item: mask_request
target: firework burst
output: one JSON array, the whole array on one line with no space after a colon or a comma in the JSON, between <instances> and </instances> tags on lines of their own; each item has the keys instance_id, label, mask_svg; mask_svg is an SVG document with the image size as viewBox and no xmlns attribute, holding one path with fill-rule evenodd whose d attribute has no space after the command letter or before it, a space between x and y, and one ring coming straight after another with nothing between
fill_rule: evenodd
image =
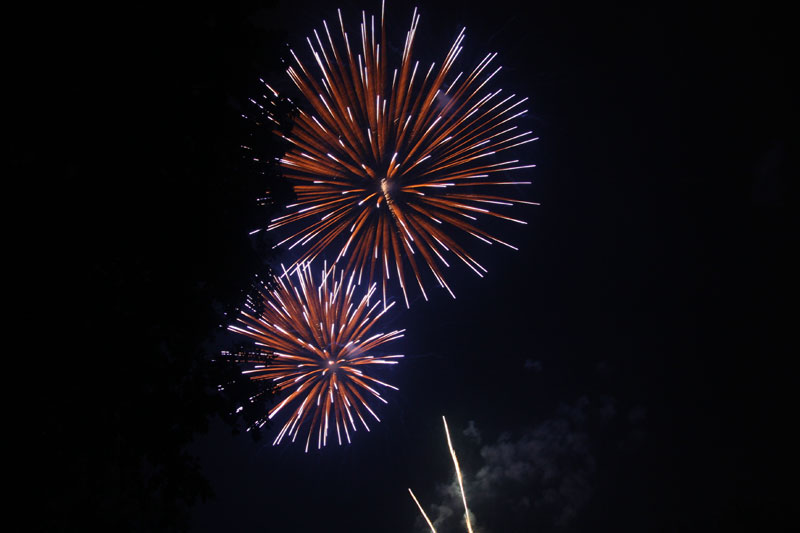
<instances>
[{"instance_id":1,"label":"firework burst","mask_svg":"<svg viewBox=\"0 0 800 533\"><path fill-rule=\"evenodd\" d=\"M290 134L280 134L292 147L280 161L285 176L294 182L297 202L289 206L290 213L274 219L267 229L294 227L280 244L303 248L299 261L311 260L333 246L336 262L346 262L345 269L373 279L381 278L385 301L387 282L394 276L401 288L408 307L407 276L412 275L426 301L423 270L429 270L440 286L454 296L442 272L452 254L482 277L487 270L470 255L463 243L465 238L517 248L479 227L479 219L492 217L525 224L498 211L518 203L534 204L498 194L497 189L531 182L514 180L515 171L535 167L496 155L537 139L531 131L519 132L513 121L525 113L523 98L484 88L502 68L493 66L497 53L487 54L470 72L456 72L455 66L465 35L463 28L440 64L423 67L412 56L420 16L415 9L397 68L390 68L383 6L379 21L362 13L358 40L352 44L339 11L339 33L324 21L322 29L306 40L313 59L309 68L292 50L293 63L286 71L309 105L300 111ZM274 98L279 94L267 85Z\"/></svg>"},{"instance_id":2,"label":"firework burst","mask_svg":"<svg viewBox=\"0 0 800 533\"><path fill-rule=\"evenodd\" d=\"M404 329L375 334L374 327L383 314L395 304L381 307L381 300L374 297L378 286L374 283L360 299L354 295L358 289L354 271L347 278L342 271L337 278L336 267L323 269L318 287L314 281L309 263L300 263L289 273L273 278L273 288L263 288L258 296L260 303L248 302L238 319L238 325L229 326L230 330L253 339L260 346L272 351L274 358L271 363L244 372L254 380L271 380L277 392L290 391L284 399L271 409L260 426L290 404L294 406L293 412L274 440L274 446L288 435L294 441L304 426L308 426L305 451L315 436L318 449L327 444L329 432L335 428L338 444L342 444L343 436L350 443L350 430L356 431L359 424L370 431L366 419L369 415L381 421L366 401L371 398L387 403L375 387L397 388L366 373L380 365L394 365L402 355L377 355L374 350L385 343L403 336Z\"/></svg>"}]
</instances>

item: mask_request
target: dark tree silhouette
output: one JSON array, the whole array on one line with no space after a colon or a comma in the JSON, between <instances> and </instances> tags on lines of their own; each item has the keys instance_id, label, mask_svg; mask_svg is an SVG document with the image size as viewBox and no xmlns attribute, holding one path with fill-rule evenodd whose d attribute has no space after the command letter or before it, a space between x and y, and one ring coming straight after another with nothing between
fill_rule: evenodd
<instances>
[{"instance_id":1,"label":"dark tree silhouette","mask_svg":"<svg viewBox=\"0 0 800 533\"><path fill-rule=\"evenodd\" d=\"M42 171L50 238L38 242L47 267L39 276L45 294L31 303L33 322L45 322L52 338L26 371L37 380L25 417L31 426L31 495L42 510L34 518L38 530L177 531L187 528L188 506L214 493L185 447L196 433L206 430L211 417L220 415L235 429L252 422L257 405L249 405L240 416L232 416L236 406L255 389L230 363L219 359L219 334L229 312L239 304L255 275L266 271L271 245L264 231L249 237L250 230L266 226L275 204L255 201L268 195L283 202L276 166L266 163L255 164L240 146L257 134L263 162L273 161L284 148L242 116L260 76L271 76L278 67L281 37L254 15L265 7L253 5L159 9L157 13L135 6L96 25L88 12L56 13L39 43L49 58L47 74L32 79L31 99L45 101L58 81L59 106L40 105L29 129L47 132L43 138L28 144L23 155L29 162L50 161L54 168Z\"/></svg>"}]
</instances>

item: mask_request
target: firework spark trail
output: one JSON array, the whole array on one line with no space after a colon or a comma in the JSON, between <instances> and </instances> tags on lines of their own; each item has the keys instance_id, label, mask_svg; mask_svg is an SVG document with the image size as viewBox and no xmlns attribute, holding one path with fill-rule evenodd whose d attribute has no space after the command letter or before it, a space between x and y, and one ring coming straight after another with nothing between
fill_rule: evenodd
<instances>
[{"instance_id":1,"label":"firework spark trail","mask_svg":"<svg viewBox=\"0 0 800 533\"><path fill-rule=\"evenodd\" d=\"M445 417L443 416L443 420L448 442L448 446L454 463L458 481L465 510L465 517L467 528L469 533L473 533L470 520L463 486L462 475L459 466L455 451L452 445L448 428Z\"/></svg>"},{"instance_id":2,"label":"firework spark trail","mask_svg":"<svg viewBox=\"0 0 800 533\"><path fill-rule=\"evenodd\" d=\"M534 167L512 159L495 161L498 154L536 140L531 131L519 132L513 121L528 110L520 108L527 99L503 95L501 89L483 89L501 68L491 66L497 54L488 54L466 75L453 69L466 34L463 28L440 64L426 68L411 57L420 16L415 8L398 68L388 68L386 31L383 6L378 23L362 11L359 38L352 40L338 11L340 35L323 20L323 28L305 40L314 63L308 68L294 51L287 73L307 101L308 107L300 110L291 134L280 134L292 147L280 161L285 176L295 182L296 203L287 207L292 211L273 220L267 230L295 226L279 244L302 248L299 262L313 259L330 247L339 248L335 260L345 262L347 271L357 270L359 280L366 273L370 282L380 277L385 301L387 282L395 276L408 307L407 278L412 275L427 301L422 269L426 266L439 285L455 297L444 277L443 268L451 266L445 257L451 253L481 277L487 271L463 246L464 233L485 243L516 247L477 227L478 217L492 217L522 224L527 223L497 211L515 204L537 204L499 195L485 189L531 183L494 176ZM269 110L253 100L265 114ZM265 84L273 96L278 93Z\"/></svg>"},{"instance_id":3,"label":"firework spark trail","mask_svg":"<svg viewBox=\"0 0 800 533\"><path fill-rule=\"evenodd\" d=\"M305 448L307 452L315 430L318 449L326 445L330 430L334 425L338 442L342 445L342 433L350 443L350 429L357 431L356 418L369 431L365 416L367 412L380 421L365 399L371 396L383 402L388 403L376 389L376 385L397 390L394 386L367 375L366 371L377 365L396 364L401 355L373 355L374 350L385 343L402 337L405 330L397 330L386 333L373 333L373 327L394 303L377 310L382 300L372 301L377 288L374 283L359 301L355 295L358 284L354 282L354 272L348 277L341 271L338 278L335 266L322 269L319 286L315 284L309 263L300 263L290 272L284 269L284 275L274 277L274 288L262 288L260 295L263 310L257 313L252 301L248 301L237 320L241 324L228 326L230 330L255 340L257 345L273 350L275 360L265 367L244 371L254 380L272 380L278 392L293 389L279 404L270 409L267 419L271 419L287 405L300 401L272 444L277 446L286 435L295 440L306 421L310 419ZM266 423L264 419L259 422L259 427Z\"/></svg>"},{"instance_id":4,"label":"firework spark trail","mask_svg":"<svg viewBox=\"0 0 800 533\"><path fill-rule=\"evenodd\" d=\"M432 523L424 511L422 507L410 488L408 490L410 494L420 511L423 517L426 521L431 529L433 533L437 533Z\"/></svg>"},{"instance_id":5,"label":"firework spark trail","mask_svg":"<svg viewBox=\"0 0 800 533\"><path fill-rule=\"evenodd\" d=\"M469 533L473 533L464 490L462 476L454 448L452 446L449 432L445 417L443 415L443 419L449 450L453 459L465 512L465 520L467 527ZM436 533L435 529L422 507L409 487L409 492L420 511L433 532Z\"/></svg>"}]
</instances>

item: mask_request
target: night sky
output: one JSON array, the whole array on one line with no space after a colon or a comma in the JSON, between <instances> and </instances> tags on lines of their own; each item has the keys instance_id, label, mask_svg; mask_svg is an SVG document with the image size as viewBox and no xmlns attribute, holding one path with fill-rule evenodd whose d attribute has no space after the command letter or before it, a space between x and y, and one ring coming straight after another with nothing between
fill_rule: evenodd
<instances>
[{"instance_id":1,"label":"night sky","mask_svg":"<svg viewBox=\"0 0 800 533\"><path fill-rule=\"evenodd\" d=\"M302 444L270 446L280 424L264 427L259 441L222 419L234 399L215 393L220 370L210 361L239 341L223 329L255 275L292 257L272 249L273 234L247 235L281 212L281 205L257 206L255 199L268 187L280 201L288 192L278 179L246 159L240 144L257 142L264 154L279 154L280 145L241 116L261 89L258 78L291 92L282 67L288 44L305 52L304 39L340 6L353 34L363 9L378 15L381 2L299 0L163 7L63 8L59 13L18 15L31 29L32 60L20 62L31 119L21 132L22 155L48 228L30 244L47 272L37 277L52 306L42 327L57 335L27 371L36 384L30 419L32 497L44 503L35 530L58 531L97 526L116 531L427 532L407 489L412 488L441 533L465 531L441 418L446 415L460 461L476 530L482 533L565 531L771 531L789 521L788 463L793 391L789 341L789 176L797 173L795 98L789 80L789 16L763 3L740 9L725 3L486 2L387 2L387 26L391 43L400 50L415 4L421 12L415 55L424 63L439 61L463 26L468 29L460 64L464 69L494 51L503 67L494 87L531 98L519 127L534 130L541 139L514 152L519 159L538 166L519 175L534 182L516 193L542 205L513 208L529 224L493 226L520 251L477 243L470 250L490 270L483 280L455 261L447 273L457 299L438 289L386 315L385 329L407 328L406 336L391 347L407 357L380 375L400 388L379 405L380 424L355 434L353 445L303 452Z\"/></svg>"}]
</instances>

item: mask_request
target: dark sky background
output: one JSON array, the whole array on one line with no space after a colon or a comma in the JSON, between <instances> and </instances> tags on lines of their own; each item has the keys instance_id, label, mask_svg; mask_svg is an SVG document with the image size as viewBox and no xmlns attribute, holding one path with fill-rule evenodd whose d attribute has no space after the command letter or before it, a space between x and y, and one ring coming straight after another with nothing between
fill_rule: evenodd
<instances>
[{"instance_id":1,"label":"dark sky background","mask_svg":"<svg viewBox=\"0 0 800 533\"><path fill-rule=\"evenodd\" d=\"M44 502L39 530L58 531L95 523L111 530L422 532L427 530L406 490L410 486L444 533L464 531L441 416L447 416L480 533L571 531L775 531L790 519L787 465L795 376L789 372L789 220L788 177L798 172L794 90L788 83L789 16L766 3L741 8L720 2L686 3L422 2L416 56L424 62L439 61L463 25L468 30L460 65L465 69L488 52L498 52L503 69L494 86L531 98L520 124L541 136L516 154L537 167L522 174L534 182L519 193L542 206L514 208L530 224L499 227L519 251L476 245L474 254L490 271L483 280L455 263L448 274L458 299L441 290L387 316L386 325L409 330L394 347L407 358L383 375L399 388L379 410L382 422L356 434L352 445L304 453L301 445L270 446L277 424L255 441L216 416L230 406L214 392L219 370L206 361L234 341L219 328L256 273L285 259L264 237L247 237L280 207L254 205L263 188L282 189L245 160L239 146L253 134L268 154L281 148L240 116L260 89L258 77L289 89L281 64L286 42L304 50L304 39L339 7L355 33L361 8L379 14L380 3L302 1L63 10L42 20L37 12L18 15L31 26L33 61L22 61L27 99L36 115L21 132L23 161L37 172L49 229L32 246L59 267L47 273L57 310L49 315L63 350L46 350L34 407L51 415L28 432L33 438L32 495ZM391 42L400 49L415 4L389 1L387 19Z\"/></svg>"}]
</instances>

